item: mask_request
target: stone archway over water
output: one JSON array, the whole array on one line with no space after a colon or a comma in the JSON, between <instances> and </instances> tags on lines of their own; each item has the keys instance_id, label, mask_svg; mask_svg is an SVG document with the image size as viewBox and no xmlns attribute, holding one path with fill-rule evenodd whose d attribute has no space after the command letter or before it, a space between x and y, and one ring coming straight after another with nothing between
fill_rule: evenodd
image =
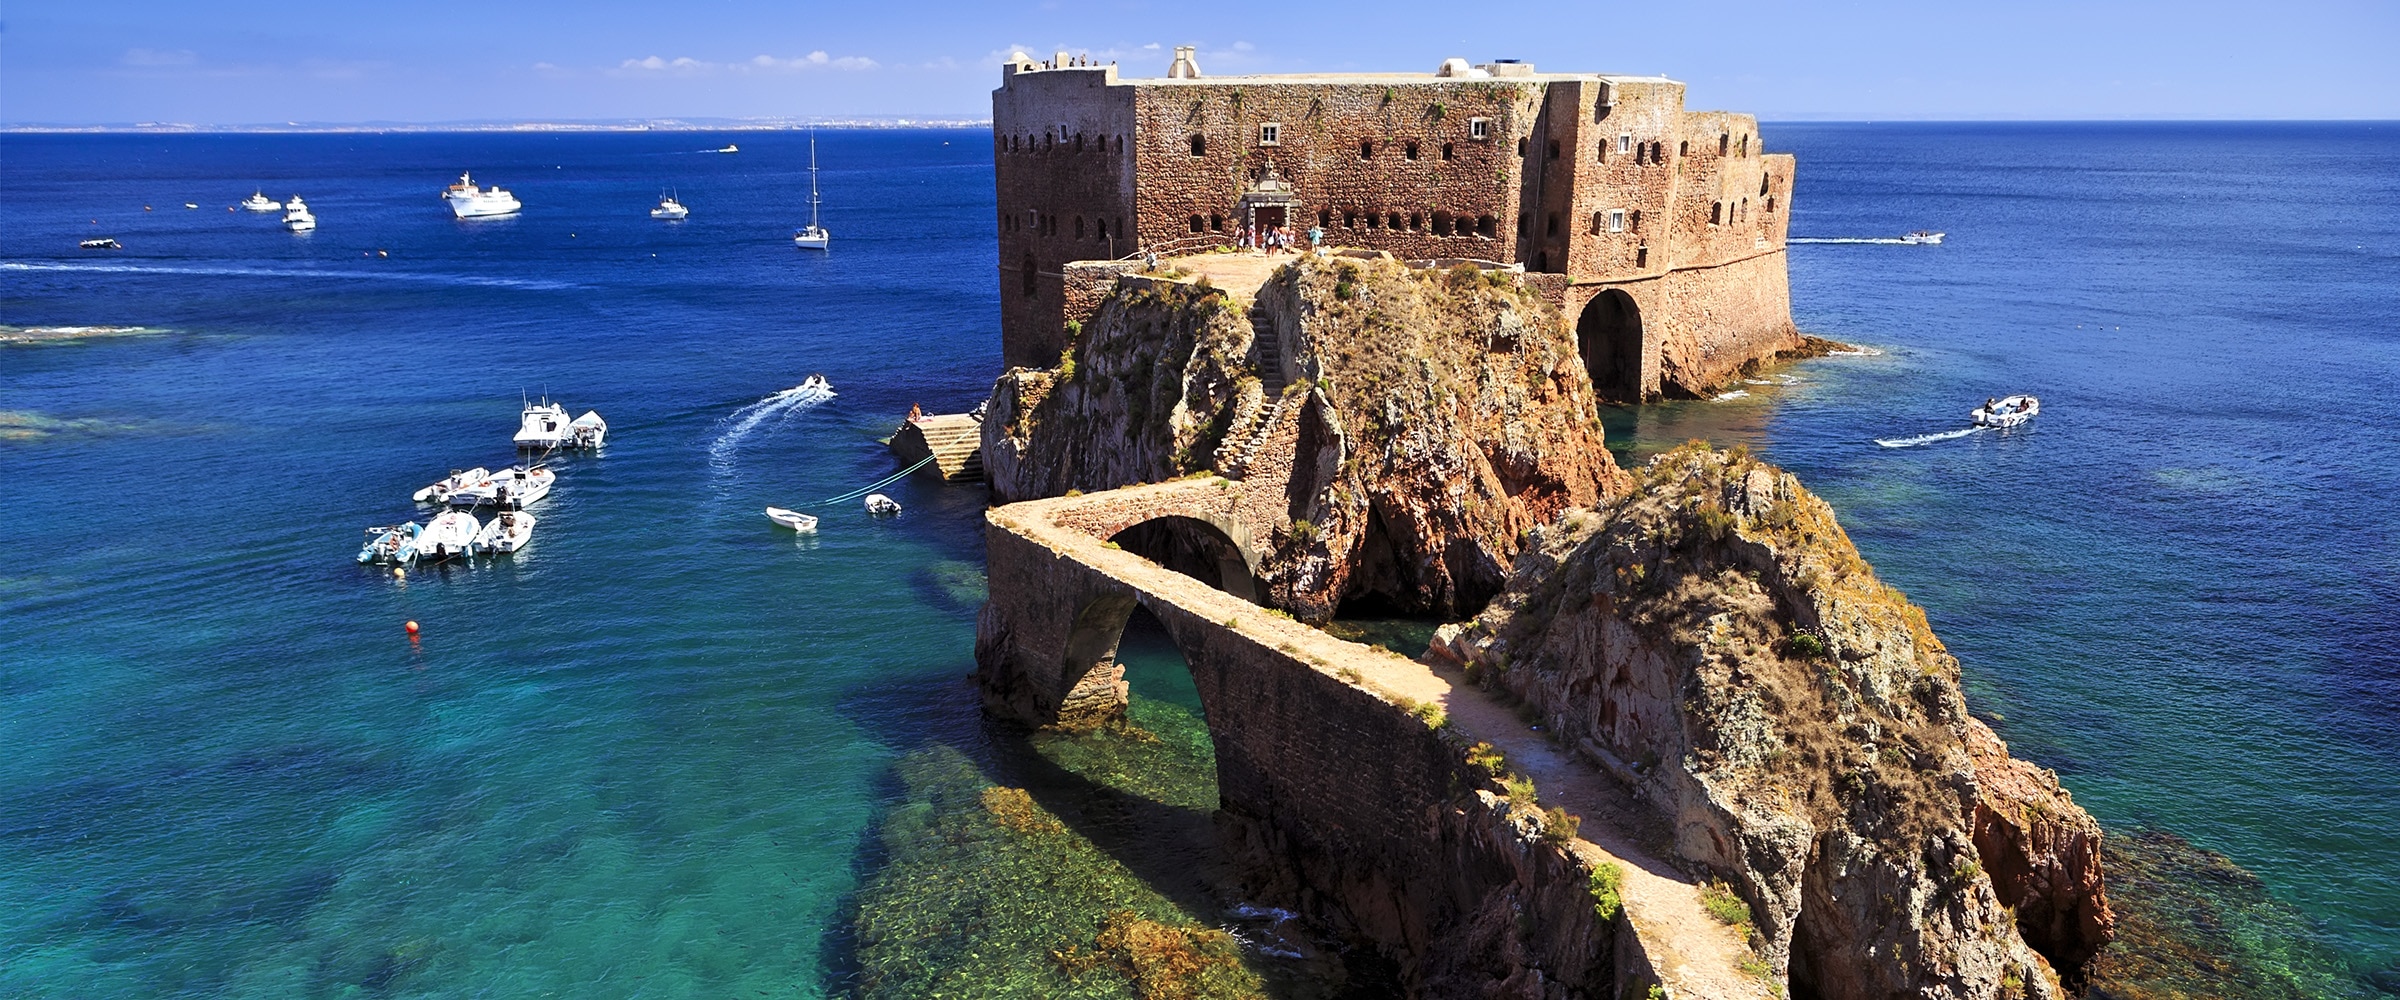
<instances>
[{"instance_id":1,"label":"stone archway over water","mask_svg":"<svg viewBox=\"0 0 2400 1000\"><path fill-rule=\"evenodd\" d=\"M1126 550L1244 600L1256 603L1255 554L1245 550L1223 527L1200 519L1179 515L1167 515L1144 520L1120 530L1108 539Z\"/></svg>"},{"instance_id":2,"label":"stone archway over water","mask_svg":"<svg viewBox=\"0 0 2400 1000\"><path fill-rule=\"evenodd\" d=\"M1576 326L1578 346L1598 401L1634 404L1643 398L1642 373L1644 351L1642 321L1638 305L1630 295L1619 289L1608 289L1591 299L1579 317Z\"/></svg>"}]
</instances>

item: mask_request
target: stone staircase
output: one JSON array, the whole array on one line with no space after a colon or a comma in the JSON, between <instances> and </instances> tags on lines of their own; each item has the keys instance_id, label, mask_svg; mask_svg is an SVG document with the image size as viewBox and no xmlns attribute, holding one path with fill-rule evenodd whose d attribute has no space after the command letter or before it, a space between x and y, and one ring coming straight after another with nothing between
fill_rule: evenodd
<instances>
[{"instance_id":1,"label":"stone staircase","mask_svg":"<svg viewBox=\"0 0 2400 1000\"><path fill-rule=\"evenodd\" d=\"M1302 401L1304 394L1295 394L1289 397L1277 395L1256 420L1228 435L1227 443L1220 447L1217 471L1231 480L1244 478L1258 450L1290 410Z\"/></svg>"},{"instance_id":2,"label":"stone staircase","mask_svg":"<svg viewBox=\"0 0 2400 1000\"><path fill-rule=\"evenodd\" d=\"M980 480L984 473L981 452L982 422L969 414L937 414L925 416L916 421L904 423L891 440L890 448L905 462L914 462L930 454L946 480Z\"/></svg>"},{"instance_id":3,"label":"stone staircase","mask_svg":"<svg viewBox=\"0 0 2400 1000\"><path fill-rule=\"evenodd\" d=\"M1278 398L1286 384L1284 348L1271 318L1260 310L1254 309L1249 313L1254 335L1253 347L1257 361L1258 372L1262 387L1270 400Z\"/></svg>"}]
</instances>

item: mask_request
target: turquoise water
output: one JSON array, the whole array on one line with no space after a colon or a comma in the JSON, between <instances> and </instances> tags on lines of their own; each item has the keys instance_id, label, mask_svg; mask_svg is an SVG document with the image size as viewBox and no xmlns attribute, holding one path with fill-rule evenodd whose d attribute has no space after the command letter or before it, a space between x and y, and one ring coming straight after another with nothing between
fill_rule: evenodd
<instances>
[{"instance_id":1,"label":"turquoise water","mask_svg":"<svg viewBox=\"0 0 2400 1000\"><path fill-rule=\"evenodd\" d=\"M891 491L908 512L888 523L836 508L810 543L770 528L758 508L839 494L896 468L876 442L911 405L964 410L998 367L988 148L978 132L829 132L822 137L832 254L799 254L787 238L806 210L805 137L742 134L740 156L700 155L723 135L8 137L0 159L0 324L143 325L166 333L0 351L0 410L67 422L0 446L0 694L0 995L221 997L319 995L825 996L847 992L855 969L851 895L885 863L878 820L910 795L893 762L947 746L984 761L992 745L968 687L983 493L914 478ZM2400 145L2386 126L1782 126L1767 135L1803 158L1794 233L1830 237L1948 229L1943 247L1804 245L1792 251L1795 308L1804 328L1886 353L1811 362L1744 399L1611 413L1611 432L1637 453L1694 436L1751 441L1831 498L1879 571L1922 601L1966 665L1974 706L2109 822L2171 829L2258 872L2371 972L2400 959L2400 808L2390 800L2400 745L2393 496L2400 187L2387 167ZM503 563L390 576L351 564L363 527L411 516L406 494L454 466L504 462L521 391L608 416L608 452L566 460L531 549ZM2031 432L1884 450L1872 441L1951 429L1988 394L2037 391L2046 411ZM516 221L455 223L434 193L463 168L528 202ZM228 205L258 188L306 196L322 228L297 238ZM823 406L768 413L736 437L727 418L816 371L842 393ZM1172 658L1137 656L1136 689L1172 705ZM668 185L695 211L679 226L643 214ZM95 258L72 243L99 232L127 249Z\"/></svg>"}]
</instances>

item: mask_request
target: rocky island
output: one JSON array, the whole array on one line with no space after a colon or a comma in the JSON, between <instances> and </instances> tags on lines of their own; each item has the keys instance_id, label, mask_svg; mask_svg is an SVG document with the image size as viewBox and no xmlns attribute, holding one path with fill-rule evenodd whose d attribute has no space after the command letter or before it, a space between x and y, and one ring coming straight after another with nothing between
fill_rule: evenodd
<instances>
[{"instance_id":1,"label":"rocky island","mask_svg":"<svg viewBox=\"0 0 2400 1000\"><path fill-rule=\"evenodd\" d=\"M1184 53L1166 79L1130 85L1063 55L1047 64L1013 60L995 97L1008 372L995 384L983 433L991 591L977 628L978 682L995 716L1069 731L1122 725L1128 700L1116 644L1137 606L1161 620L1197 681L1218 771L1217 825L1251 899L1292 909L1391 961L1411 994L1438 997L2050 997L2073 985L2113 933L2096 825L2045 770L2018 759L1964 707L1956 665L1917 608L1873 575L1824 503L1762 460L1697 444L1623 471L1605 449L1599 404L1706 389L1807 345L1788 320L1781 247L1792 160L1761 155L1750 119L1683 111L1671 80L1535 73L1518 63L1354 78L1202 78ZM1415 660L1311 627L1362 609L1449 621ZM1324 246L1269 255L1235 244L1315 228ZM1449 212L1395 211L1414 184ZM1111 261L1092 242L1123 238L1146 253ZM1039 203L1053 195L1087 201L1083 214ZM1460 189L1436 166L1467 160Z\"/></svg>"}]
</instances>

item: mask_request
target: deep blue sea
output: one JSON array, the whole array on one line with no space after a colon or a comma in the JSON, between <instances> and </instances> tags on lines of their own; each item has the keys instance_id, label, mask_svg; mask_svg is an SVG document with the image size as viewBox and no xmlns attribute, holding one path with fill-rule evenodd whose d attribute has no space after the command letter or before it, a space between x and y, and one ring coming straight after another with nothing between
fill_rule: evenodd
<instances>
[{"instance_id":1,"label":"deep blue sea","mask_svg":"<svg viewBox=\"0 0 2400 1000\"><path fill-rule=\"evenodd\" d=\"M871 836L904 753L987 742L969 685L982 491L917 478L889 491L908 509L888 522L840 505L808 541L772 529L758 511L837 495L895 471L878 442L913 404L954 412L981 398L998 366L990 147L976 131L835 131L819 134L830 253L796 251L788 235L806 216L808 138L800 133L0 137L0 325L144 327L156 332L0 350L0 968L1 996L824 996L844 991L846 900L881 862ZM1806 330L1882 352L1802 363L1740 398L1611 412L1629 459L1692 436L1753 444L1829 498L1879 572L1921 602L1965 666L1973 706L2113 827L2160 827L2230 856L2323 926L2364 971L2400 966L2400 176L2400 128L2387 125L1768 125L1769 147L1799 154L1793 234L1833 238L1945 229L1943 246L1795 245L1794 313ZM606 452L566 459L530 550L502 562L388 574L352 564L364 527L414 516L407 494L453 467L506 462L521 395L547 395L611 421ZM1955 430L1987 395L2040 393L2035 426L1888 449L1875 442ZM525 200L516 219L454 222L436 195L462 169ZM306 197L321 227L302 236L230 206L253 191ZM840 395L815 406L754 406L820 371ZM681 224L646 217L664 187L694 210ZM94 234L123 241L117 253L74 249Z\"/></svg>"}]
</instances>

